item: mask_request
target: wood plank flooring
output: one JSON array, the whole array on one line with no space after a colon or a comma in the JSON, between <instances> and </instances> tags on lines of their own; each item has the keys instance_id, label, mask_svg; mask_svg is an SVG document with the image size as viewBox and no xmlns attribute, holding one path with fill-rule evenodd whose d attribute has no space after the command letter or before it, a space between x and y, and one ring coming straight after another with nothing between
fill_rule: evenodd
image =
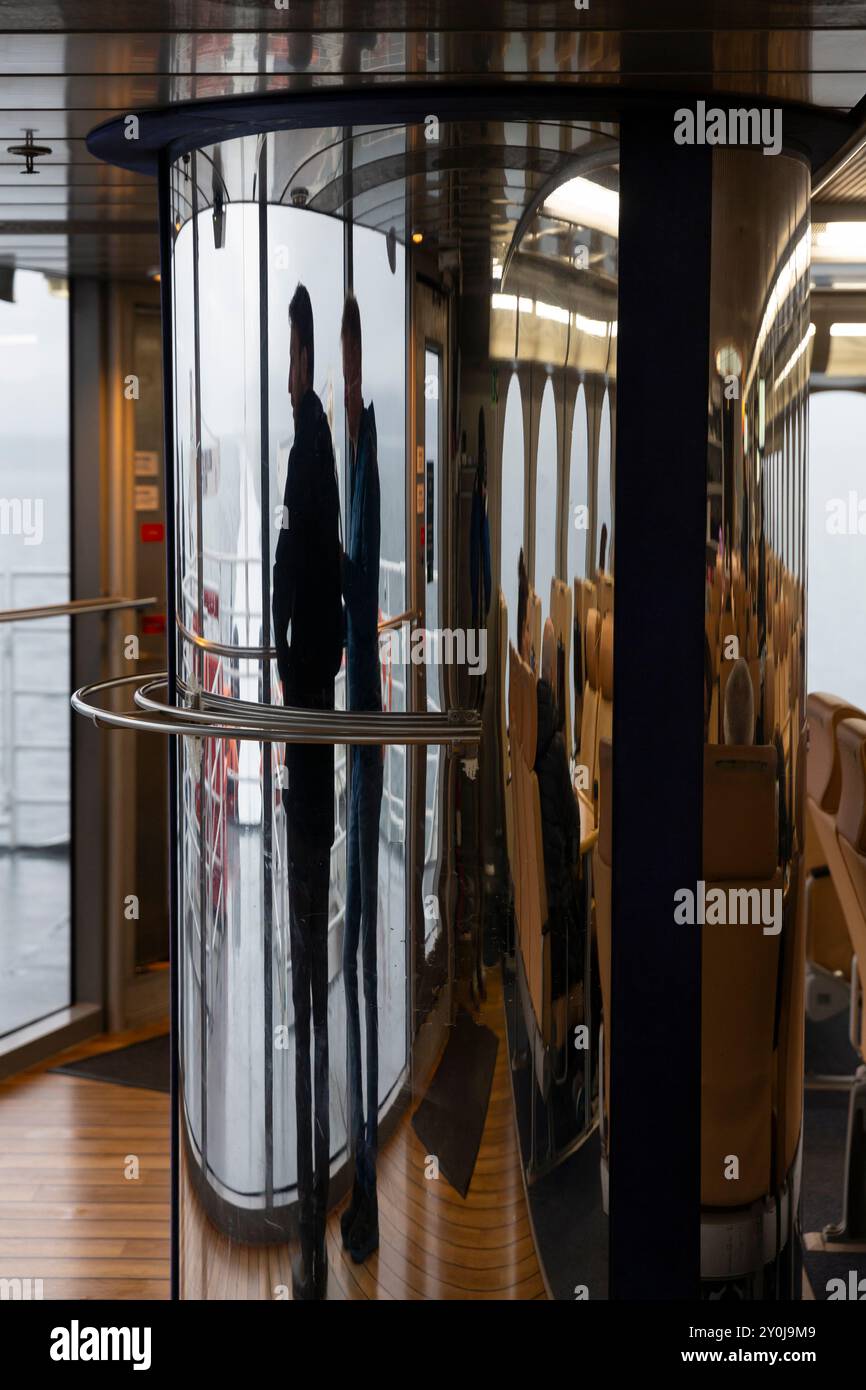
<instances>
[{"instance_id":1,"label":"wood plank flooring","mask_svg":"<svg viewBox=\"0 0 866 1390\"><path fill-rule=\"evenodd\" d=\"M45 1298L149 1299L169 1297L169 1103L166 1095L47 1073L47 1063L0 1084L0 1276L42 1278ZM488 1114L472 1183L465 1201L443 1178L428 1181L424 1174L424 1151L406 1114L379 1157L380 1248L364 1265L356 1266L342 1249L338 1208L328 1223L330 1299L544 1299L546 1295L530 1229L514 1126L500 975L488 974L488 997L479 1017L498 1034L499 1047ZM291 1287L289 1248L234 1244L215 1229L190 1195L182 1204L183 1280L187 1296L215 1299L274 1298L279 1287ZM163 1030L157 1027L101 1040L63 1053L63 1061L143 1039ZM123 1176L129 1154L138 1155L141 1176L131 1181Z\"/></svg>"},{"instance_id":2,"label":"wood plank flooring","mask_svg":"<svg viewBox=\"0 0 866 1390\"><path fill-rule=\"evenodd\" d=\"M44 1299L166 1299L169 1293L169 1097L165 1094L50 1073L48 1067L142 1040L165 1031L166 1023L97 1039L67 1050L60 1056L0 1082L0 1277L42 1278ZM138 1158L138 1177L126 1177L130 1155Z\"/></svg>"}]
</instances>

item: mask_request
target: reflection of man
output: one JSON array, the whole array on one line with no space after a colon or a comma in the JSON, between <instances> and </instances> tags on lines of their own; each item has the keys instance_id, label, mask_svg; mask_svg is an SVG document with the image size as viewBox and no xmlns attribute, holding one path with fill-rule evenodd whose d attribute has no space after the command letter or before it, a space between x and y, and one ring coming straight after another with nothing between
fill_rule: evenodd
<instances>
[{"instance_id":1,"label":"reflection of man","mask_svg":"<svg viewBox=\"0 0 866 1390\"><path fill-rule=\"evenodd\" d=\"M286 746L286 779L282 795L287 817L288 876L295 1042L299 1257L293 1264L293 1295L298 1299L324 1298L327 1280L325 1237L329 1171L328 940L330 850L334 837L334 750L331 744L294 743ZM313 313L307 289L299 283L289 307L290 337L289 391L294 415L295 437L288 464L282 521L273 574L274 637L285 705L321 710L334 708L334 677L341 661L342 627L339 579L339 500L331 435L320 400L312 388L314 365ZM315 1043L315 1139L310 1068L310 1026L311 1002Z\"/></svg>"},{"instance_id":2,"label":"reflection of man","mask_svg":"<svg viewBox=\"0 0 866 1390\"><path fill-rule=\"evenodd\" d=\"M341 1219L343 1242L358 1264L379 1246L376 1173L378 1122L377 929L379 819L383 785L382 748L358 744L352 748L350 809L348 820L347 883L343 967L347 1005L349 1144L356 1165L351 1203ZM361 388L361 324L357 301L350 293L345 302L341 331L346 418L351 448L349 520L342 570L347 617L347 660L349 709L370 711L381 709L377 627L380 547L380 496L375 418L372 403L364 407ZM361 941L366 1031L366 1125L364 1120L357 957Z\"/></svg>"}]
</instances>

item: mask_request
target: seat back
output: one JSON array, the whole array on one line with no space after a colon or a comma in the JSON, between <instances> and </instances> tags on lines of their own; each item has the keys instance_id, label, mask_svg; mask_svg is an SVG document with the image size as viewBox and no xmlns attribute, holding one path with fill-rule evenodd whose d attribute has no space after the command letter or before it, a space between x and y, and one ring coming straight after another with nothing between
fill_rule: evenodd
<instances>
[{"instance_id":1,"label":"seat back","mask_svg":"<svg viewBox=\"0 0 866 1390\"><path fill-rule=\"evenodd\" d=\"M530 589L528 604L528 618L530 630L530 640L533 659L532 669L538 674L540 668L541 654L542 620L542 606L541 601L534 589Z\"/></svg>"},{"instance_id":2,"label":"seat back","mask_svg":"<svg viewBox=\"0 0 866 1390\"><path fill-rule=\"evenodd\" d=\"M702 1045L701 1176L702 1204L713 1207L745 1206L772 1191L771 1163L777 1064L775 1030L781 934L764 934L768 919L781 902L782 876L779 867L775 748L706 746L704 751L703 873L707 915L715 918L702 926ZM731 1155L738 1159L739 1178L730 1180Z\"/></svg>"},{"instance_id":3,"label":"seat back","mask_svg":"<svg viewBox=\"0 0 866 1390\"><path fill-rule=\"evenodd\" d=\"M572 612L572 592L570 587L561 580L554 578L551 583L550 614L557 646L557 652L554 688L558 706L563 718L563 736L568 756L572 753L573 745L571 688L572 658L571 648L573 631Z\"/></svg>"},{"instance_id":4,"label":"seat back","mask_svg":"<svg viewBox=\"0 0 866 1390\"><path fill-rule=\"evenodd\" d=\"M853 889L855 903L846 915L853 951L856 957L861 990L866 991L866 718L843 719L838 726L838 742L841 771L841 788L836 823L839 844ZM866 1058L866 1008L862 1013L861 1054Z\"/></svg>"},{"instance_id":5,"label":"seat back","mask_svg":"<svg viewBox=\"0 0 866 1390\"><path fill-rule=\"evenodd\" d=\"M838 744L838 727L843 720L863 717L862 712L856 707L837 696L821 692L811 692L807 698L807 714L809 729L809 741L807 763L807 798L834 816L839 806L842 778L840 752Z\"/></svg>"},{"instance_id":6,"label":"seat back","mask_svg":"<svg viewBox=\"0 0 866 1390\"><path fill-rule=\"evenodd\" d=\"M598 779L598 751L601 740L612 738L613 692L613 642L614 638L613 613L607 613L602 622L599 643L599 696L596 729L594 766L593 778L597 785Z\"/></svg>"},{"instance_id":7,"label":"seat back","mask_svg":"<svg viewBox=\"0 0 866 1390\"><path fill-rule=\"evenodd\" d=\"M515 907L518 931L518 945L536 1026L543 1040L549 1041L551 1026L551 984L549 940L546 932L547 908L539 788L534 768L537 740L537 681L531 669L511 646L510 657L514 696L512 702L512 759L515 809L515 850L518 871L515 886Z\"/></svg>"},{"instance_id":8,"label":"seat back","mask_svg":"<svg viewBox=\"0 0 866 1390\"><path fill-rule=\"evenodd\" d=\"M837 696L821 692L812 692L807 696L808 746L806 757L806 791L805 804L806 838L804 868L806 875L823 866L830 870L829 874L813 877L807 900L804 894L803 909L808 904L806 927L808 958L827 971L840 971L847 979L850 975L852 944L837 888L838 868L835 876L827 857L836 860L835 818L841 793L841 765L838 743L838 728L844 719L862 717L862 711ZM829 856L824 842L830 842Z\"/></svg>"},{"instance_id":9,"label":"seat back","mask_svg":"<svg viewBox=\"0 0 866 1390\"><path fill-rule=\"evenodd\" d=\"M578 755L580 765L586 768L587 784L586 790L588 797L592 799L595 773L596 734L599 697L599 669L601 622L597 609L590 609L587 615L586 644L586 679L583 696L580 740Z\"/></svg>"},{"instance_id":10,"label":"seat back","mask_svg":"<svg viewBox=\"0 0 866 1390\"><path fill-rule=\"evenodd\" d=\"M575 645L573 652L574 692L574 734L579 737L581 729L583 705L583 693L586 682L586 645L587 615L592 609L597 608L596 588L589 580L574 579L574 591ZM569 755L576 751L576 743L569 748Z\"/></svg>"},{"instance_id":11,"label":"seat back","mask_svg":"<svg viewBox=\"0 0 866 1390\"><path fill-rule=\"evenodd\" d=\"M599 572L597 579L598 607L602 619L613 610L613 578L609 573Z\"/></svg>"}]
</instances>

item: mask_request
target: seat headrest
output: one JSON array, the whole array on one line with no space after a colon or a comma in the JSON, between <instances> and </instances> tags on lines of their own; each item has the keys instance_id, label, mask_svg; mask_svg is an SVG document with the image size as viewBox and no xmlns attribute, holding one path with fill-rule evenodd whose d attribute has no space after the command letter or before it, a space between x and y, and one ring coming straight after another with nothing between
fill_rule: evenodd
<instances>
[{"instance_id":1,"label":"seat headrest","mask_svg":"<svg viewBox=\"0 0 866 1390\"><path fill-rule=\"evenodd\" d=\"M838 743L838 728L842 720L862 718L862 712L848 702L832 694L814 692L807 695L807 718L809 729L809 742L807 760L807 794L825 812L834 814L838 811L841 788L841 774Z\"/></svg>"},{"instance_id":2,"label":"seat headrest","mask_svg":"<svg viewBox=\"0 0 866 1390\"><path fill-rule=\"evenodd\" d=\"M613 700L613 613L607 613L602 621L599 646L599 682L602 699L608 701Z\"/></svg>"},{"instance_id":3,"label":"seat headrest","mask_svg":"<svg viewBox=\"0 0 866 1390\"><path fill-rule=\"evenodd\" d=\"M858 854L866 855L866 717L842 719L838 726L838 745L841 774L841 790L836 821L837 830L852 846Z\"/></svg>"},{"instance_id":4,"label":"seat headrest","mask_svg":"<svg viewBox=\"0 0 866 1390\"><path fill-rule=\"evenodd\" d=\"M597 689L599 684L599 653L601 626L601 619L598 609L593 607L588 611L586 621L585 649L586 657L586 678L592 689Z\"/></svg>"},{"instance_id":5,"label":"seat headrest","mask_svg":"<svg viewBox=\"0 0 866 1390\"><path fill-rule=\"evenodd\" d=\"M777 759L775 747L706 745L704 749L703 826L703 877L708 882L732 881L761 882L773 879L778 863Z\"/></svg>"},{"instance_id":6,"label":"seat headrest","mask_svg":"<svg viewBox=\"0 0 866 1390\"><path fill-rule=\"evenodd\" d=\"M598 820L599 839L598 843L599 855L603 863L609 866L613 864L612 843L612 741L606 737L599 740L599 775Z\"/></svg>"},{"instance_id":7,"label":"seat headrest","mask_svg":"<svg viewBox=\"0 0 866 1390\"><path fill-rule=\"evenodd\" d=\"M512 762L518 755L529 768L534 767L537 739L537 703L536 676L522 659L512 644L509 650L509 722L512 750Z\"/></svg>"},{"instance_id":8,"label":"seat headrest","mask_svg":"<svg viewBox=\"0 0 866 1390\"><path fill-rule=\"evenodd\" d=\"M558 579L554 578L551 583L551 593L550 614L557 637L564 641L571 629L572 601L572 592L568 585Z\"/></svg>"}]
</instances>

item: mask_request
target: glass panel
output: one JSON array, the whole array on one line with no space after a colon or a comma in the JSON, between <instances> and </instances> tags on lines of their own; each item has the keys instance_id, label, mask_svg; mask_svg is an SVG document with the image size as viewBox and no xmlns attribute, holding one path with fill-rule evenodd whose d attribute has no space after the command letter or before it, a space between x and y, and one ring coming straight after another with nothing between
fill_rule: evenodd
<instances>
[{"instance_id":1,"label":"glass panel","mask_svg":"<svg viewBox=\"0 0 866 1390\"><path fill-rule=\"evenodd\" d=\"M558 569L557 556L558 543L557 538L558 437L555 401L552 382L549 378L545 384L542 397L537 450L537 471L535 493L535 587L541 601L544 615L549 616L551 581Z\"/></svg>"},{"instance_id":2,"label":"glass panel","mask_svg":"<svg viewBox=\"0 0 866 1390\"><path fill-rule=\"evenodd\" d=\"M425 352L424 372L425 408L424 454L425 458L425 621L428 632L438 632L441 628L439 563L441 554L442 530L440 517L442 385L441 354L428 348ZM440 782L444 761L441 748L432 745L427 751L423 894L425 927L425 955L430 956L442 928L438 895L441 848L439 819L442 799ZM438 660L427 665L427 708L433 712L440 712L443 706L442 670Z\"/></svg>"},{"instance_id":3,"label":"glass panel","mask_svg":"<svg viewBox=\"0 0 866 1390\"><path fill-rule=\"evenodd\" d=\"M512 374L507 390L502 451L502 471L501 486L502 508L501 543L501 585L508 611L508 640L516 647L518 643L517 623L518 589L518 557L524 542L524 439L520 381L517 375Z\"/></svg>"},{"instance_id":4,"label":"glass panel","mask_svg":"<svg viewBox=\"0 0 866 1390\"><path fill-rule=\"evenodd\" d=\"M573 417L569 477L569 490L567 572L570 578L582 579L586 577L587 558L586 553L589 516L588 479L588 427L585 390L582 383L578 388Z\"/></svg>"},{"instance_id":5,"label":"glass panel","mask_svg":"<svg viewBox=\"0 0 866 1390\"><path fill-rule=\"evenodd\" d=\"M862 655L866 647L866 607L861 600L866 588L866 560L862 444L866 431L866 398L858 392L834 390L813 394L809 406L809 595L808 690L835 692L862 710L866 707L866 666Z\"/></svg>"},{"instance_id":6,"label":"glass panel","mask_svg":"<svg viewBox=\"0 0 866 1390\"><path fill-rule=\"evenodd\" d=\"M701 1288L704 1299L800 1297L798 1217L802 1155L805 914L803 900L805 709L805 630L802 519L799 503L806 471L805 435L797 426L808 387L809 299L809 177L802 162L784 157L773 161L772 178L759 151L714 152L710 336L708 485L715 507L708 535L705 616L703 878L692 906L678 894L678 922L697 924L702 931ZM751 1240L753 1213L770 1213L774 1232L771 1246Z\"/></svg>"},{"instance_id":7,"label":"glass panel","mask_svg":"<svg viewBox=\"0 0 866 1390\"><path fill-rule=\"evenodd\" d=\"M70 1004L70 784L68 674L70 665L68 617L0 624L0 899L3 903L3 927L0 933L0 1036ZM65 603L69 598L69 301L66 280L17 269L10 299L0 299L0 406L3 494L0 498L0 608L13 609Z\"/></svg>"}]
</instances>

